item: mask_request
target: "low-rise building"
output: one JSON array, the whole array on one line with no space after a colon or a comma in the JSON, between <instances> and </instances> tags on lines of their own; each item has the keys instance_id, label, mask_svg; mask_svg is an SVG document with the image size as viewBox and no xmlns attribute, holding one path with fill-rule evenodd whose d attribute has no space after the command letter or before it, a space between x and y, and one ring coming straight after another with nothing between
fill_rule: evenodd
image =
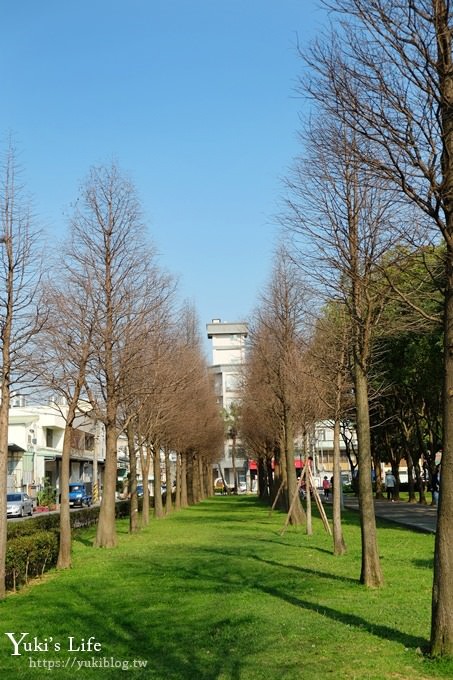
<instances>
[{"instance_id":1,"label":"low-rise building","mask_svg":"<svg viewBox=\"0 0 453 680\"><path fill-rule=\"evenodd\" d=\"M8 447L8 478L7 487L9 492L24 491L35 498L46 483L58 490L59 486L65 422L66 406L52 401L45 405L28 405L24 397L14 396L11 400L9 416ZM102 475L105 458L105 439L103 426L88 415L81 414L76 420L71 442L70 481L98 482L102 487Z\"/></svg>"},{"instance_id":2,"label":"low-rise building","mask_svg":"<svg viewBox=\"0 0 453 680\"><path fill-rule=\"evenodd\" d=\"M320 479L327 475L330 478L333 474L334 426L333 421L329 420L325 420L316 422L310 442L310 451L313 458L313 465L314 475ZM347 475L351 476L351 468L348 456L348 448L354 464L357 463L355 452L357 451L357 436L352 424L343 422L341 425L340 444L340 466L343 476ZM298 442L298 450L300 453L300 442Z\"/></svg>"}]
</instances>

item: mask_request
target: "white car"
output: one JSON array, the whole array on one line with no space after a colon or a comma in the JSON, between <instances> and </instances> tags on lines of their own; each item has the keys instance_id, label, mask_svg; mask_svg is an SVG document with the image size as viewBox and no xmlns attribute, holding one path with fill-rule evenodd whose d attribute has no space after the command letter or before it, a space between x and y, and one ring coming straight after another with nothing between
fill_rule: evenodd
<instances>
[{"instance_id":1,"label":"white car","mask_svg":"<svg viewBox=\"0 0 453 680\"><path fill-rule=\"evenodd\" d=\"M19 516L23 517L26 515L32 516L33 512L33 500L25 493L21 492L7 493L7 517Z\"/></svg>"}]
</instances>

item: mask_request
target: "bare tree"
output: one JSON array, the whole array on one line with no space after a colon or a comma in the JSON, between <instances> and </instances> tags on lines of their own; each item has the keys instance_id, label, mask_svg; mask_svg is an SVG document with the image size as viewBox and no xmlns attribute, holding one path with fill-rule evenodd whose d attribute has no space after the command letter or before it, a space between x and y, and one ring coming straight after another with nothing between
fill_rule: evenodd
<instances>
[{"instance_id":1,"label":"bare tree","mask_svg":"<svg viewBox=\"0 0 453 680\"><path fill-rule=\"evenodd\" d=\"M277 442L280 436L279 420L276 410L276 398L267 379L266 363L263 359L263 351L258 327L252 339L242 376L241 413L241 435L247 447L249 454L257 463L258 485L258 491L261 498L267 501L271 500L274 483L274 475L272 462Z\"/></svg>"},{"instance_id":2,"label":"bare tree","mask_svg":"<svg viewBox=\"0 0 453 680\"><path fill-rule=\"evenodd\" d=\"M333 549L334 555L343 555L346 551L346 545L344 539L341 520L341 503L342 485L340 459L341 419L347 416L347 411L351 406L350 394L352 390L352 384L348 369L349 364L348 357L350 350L350 339L347 329L347 316L343 305L329 305L324 309L324 313L317 323L308 349L310 370L316 375L318 387L317 392L324 406L325 418L333 423Z\"/></svg>"},{"instance_id":3,"label":"bare tree","mask_svg":"<svg viewBox=\"0 0 453 680\"><path fill-rule=\"evenodd\" d=\"M166 431L166 445L179 453L182 464L178 469L175 489L178 504L184 505L198 502L211 493L213 484L212 465L223 440L223 424L216 402L212 379L208 371L202 349L199 333L194 331L194 313L186 307L181 316L181 325L177 336L174 340L178 357L177 369L175 375L177 388L173 414Z\"/></svg>"},{"instance_id":4,"label":"bare tree","mask_svg":"<svg viewBox=\"0 0 453 680\"><path fill-rule=\"evenodd\" d=\"M171 481L168 462L169 451L177 452L175 503L177 508L196 502L208 494L208 479L212 480L209 451L217 450L219 433L222 425L220 415L217 410L211 381L201 349L201 343L192 311L186 305L178 314L178 326L168 317L165 322L153 323L151 335L143 350L143 365L145 369L135 378L136 384L140 384L144 399L138 415L137 431L140 445L142 472L145 480L152 460L154 473L154 517L161 517L171 509ZM166 497L165 508L162 499L160 479L161 471L161 451L166 459ZM148 510L144 496L143 523L148 522Z\"/></svg>"},{"instance_id":5,"label":"bare tree","mask_svg":"<svg viewBox=\"0 0 453 680\"><path fill-rule=\"evenodd\" d=\"M432 655L453 655L453 574L451 568L453 556L453 222L453 9L449 0L422 0L403 2L395 0L337 0L325 3L339 19L338 32L314 46L308 58L314 77L308 88L322 110L337 114L340 109L345 123L361 140L360 148L362 161L396 187L402 200L407 200L419 213L421 223L424 219L442 238L445 245L446 280L444 314L444 376L443 450L441 492L436 540L432 610L431 651ZM408 231L417 237L412 224Z\"/></svg>"},{"instance_id":6,"label":"bare tree","mask_svg":"<svg viewBox=\"0 0 453 680\"><path fill-rule=\"evenodd\" d=\"M297 421L297 395L301 380L300 370L300 339L304 328L305 312L304 286L298 273L283 249L278 253L271 281L262 297L262 303L257 312L257 321L250 334L255 357L260 356L260 362L268 384L274 398L273 403L279 422L279 459L277 463L281 475L278 482L283 491L284 508L288 511L292 504L291 519L292 523L299 524L304 520L304 514L298 498L293 505L292 500L296 492L297 484L294 456L294 439Z\"/></svg>"},{"instance_id":7,"label":"bare tree","mask_svg":"<svg viewBox=\"0 0 453 680\"><path fill-rule=\"evenodd\" d=\"M39 310L39 290L40 276L37 249L38 232L33 230L31 213L19 180L14 148L10 142L3 158L0 182L0 210L1 214L0 241L0 342L1 364L0 427L0 599L5 598L5 570L7 527L7 485L8 431L10 396L13 386L20 383L27 372L26 349L28 344L41 327L41 316Z\"/></svg>"},{"instance_id":8,"label":"bare tree","mask_svg":"<svg viewBox=\"0 0 453 680\"><path fill-rule=\"evenodd\" d=\"M151 460L156 464L156 455L147 456L147 452L151 452L156 443L155 439L151 436L151 429L153 406L156 399L156 383L160 386L159 379L165 384L169 374L162 371L162 365L169 366L169 358L162 349L169 346L170 333L168 328L170 321L171 295L163 295L160 302L145 321L137 347L130 345L127 351L132 352L128 370L124 372L122 383L121 427L127 432L130 467L130 483L129 487L130 503L130 531L134 532L138 530L137 461L137 453L140 458L144 493L143 504L143 524L147 524L149 516L149 496L148 479ZM160 474L160 462L155 484L160 489L158 481ZM160 509L161 502L160 495L154 507ZM156 487L153 494L156 501Z\"/></svg>"},{"instance_id":9,"label":"bare tree","mask_svg":"<svg viewBox=\"0 0 453 680\"><path fill-rule=\"evenodd\" d=\"M69 497L70 462L72 439L76 417L80 415L79 402L84 396L86 401L85 385L87 365L93 350L92 340L93 328L92 310L87 303L89 295L80 273L64 271L59 268L54 271L59 284L48 284L45 289L46 322L39 336L39 346L36 350L32 370L36 371L37 380L55 395L60 395L65 403L59 410L65 421L65 426L60 473L60 535L57 567L61 569L71 568L71 535Z\"/></svg>"},{"instance_id":10,"label":"bare tree","mask_svg":"<svg viewBox=\"0 0 453 680\"><path fill-rule=\"evenodd\" d=\"M142 473L144 482L147 487L149 465L153 464L154 490L154 517L160 517L164 515L161 486L161 451L168 440L168 432L174 418L178 418L179 390L184 381L180 372L181 360L175 340L174 326L169 319L161 319L153 324L151 334L143 352L143 368L137 378L137 384L140 384L144 402L139 412L137 432L140 443ZM143 522L147 523L148 507L144 496L143 509Z\"/></svg>"},{"instance_id":11,"label":"bare tree","mask_svg":"<svg viewBox=\"0 0 453 680\"><path fill-rule=\"evenodd\" d=\"M93 344L97 351L89 364L87 374L87 391L96 416L104 424L106 432L106 455L100 515L94 544L99 547L112 547L116 545L115 513L115 498L117 471L117 440L120 429L124 427L119 418L123 395L124 375L143 359L139 349L147 319L155 306L161 304L162 292L166 285L154 263L153 253L146 241L140 206L133 187L121 174L115 164L108 167L92 168L88 179L81 191L71 224L71 253L67 260L67 267L80 269L85 273L89 304L94 320Z\"/></svg>"},{"instance_id":12,"label":"bare tree","mask_svg":"<svg viewBox=\"0 0 453 680\"><path fill-rule=\"evenodd\" d=\"M322 125L313 125L307 132L307 158L298 162L292 176L288 180L290 195L287 202L288 211L284 223L295 242L299 265L307 270L311 281L329 298L340 301L346 306L350 322L359 456L359 499L362 535L362 557L361 582L373 588L382 584L382 573L379 561L371 475L372 462L369 405L369 378L371 363L373 340L379 327L379 320L389 294L389 287L384 284L380 275L380 264L384 256L393 248L395 241L392 219L395 219L394 192L390 191L385 181L378 181L358 159L358 146L355 136L335 117L326 115Z\"/></svg>"}]
</instances>

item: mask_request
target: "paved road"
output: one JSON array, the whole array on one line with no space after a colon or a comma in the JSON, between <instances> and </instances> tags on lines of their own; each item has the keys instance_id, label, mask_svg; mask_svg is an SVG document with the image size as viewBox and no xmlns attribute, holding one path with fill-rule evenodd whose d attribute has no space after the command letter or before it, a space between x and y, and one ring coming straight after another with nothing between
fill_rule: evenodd
<instances>
[{"instance_id":1,"label":"paved road","mask_svg":"<svg viewBox=\"0 0 453 680\"><path fill-rule=\"evenodd\" d=\"M406 501L397 501L393 502L375 499L375 516L406 526L415 530L431 533L436 533L437 513L436 508L429 505L421 505L417 503L413 504ZM347 509L353 509L358 510L358 499L354 497L345 497L344 504Z\"/></svg>"}]
</instances>

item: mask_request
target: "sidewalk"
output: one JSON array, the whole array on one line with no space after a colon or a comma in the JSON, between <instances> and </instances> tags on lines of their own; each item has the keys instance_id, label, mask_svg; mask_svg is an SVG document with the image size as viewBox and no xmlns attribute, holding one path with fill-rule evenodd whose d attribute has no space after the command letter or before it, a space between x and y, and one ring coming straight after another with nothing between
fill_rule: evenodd
<instances>
[{"instance_id":1,"label":"sidewalk","mask_svg":"<svg viewBox=\"0 0 453 680\"><path fill-rule=\"evenodd\" d=\"M413 504L406 501L398 501L392 502L380 499L374 499L376 517L385 519L418 531L435 534L436 530L437 516L437 511L435 507L428 505ZM345 508L358 511L358 497L345 496L344 501Z\"/></svg>"}]
</instances>

